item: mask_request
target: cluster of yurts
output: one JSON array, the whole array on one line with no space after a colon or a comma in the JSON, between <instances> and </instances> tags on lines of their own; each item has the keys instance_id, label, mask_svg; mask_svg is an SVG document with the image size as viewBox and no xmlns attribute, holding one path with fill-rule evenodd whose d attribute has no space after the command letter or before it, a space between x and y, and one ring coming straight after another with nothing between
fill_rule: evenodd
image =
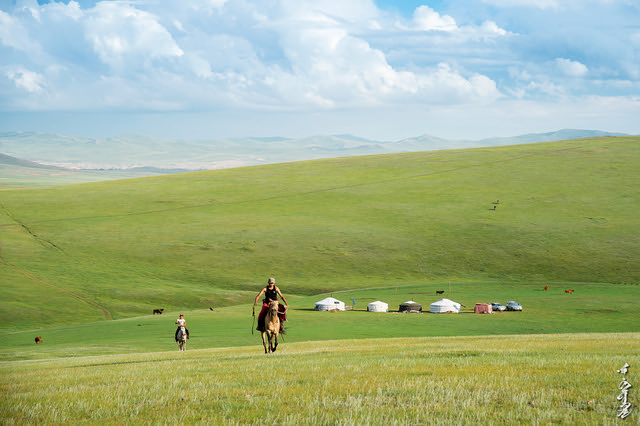
<instances>
[{"instance_id":1,"label":"cluster of yurts","mask_svg":"<svg viewBox=\"0 0 640 426\"><path fill-rule=\"evenodd\" d=\"M345 304L345 303L332 297L329 297L315 303L314 311L332 311L336 310L341 311L350 310L354 308ZM448 299L444 298L431 304L429 312L434 313L460 313L462 305ZM413 301L408 301L399 305L398 312L415 313L421 313L423 308L420 304ZM367 304L367 311L372 312L389 312L389 308L387 303L379 301L375 301Z\"/></svg>"}]
</instances>

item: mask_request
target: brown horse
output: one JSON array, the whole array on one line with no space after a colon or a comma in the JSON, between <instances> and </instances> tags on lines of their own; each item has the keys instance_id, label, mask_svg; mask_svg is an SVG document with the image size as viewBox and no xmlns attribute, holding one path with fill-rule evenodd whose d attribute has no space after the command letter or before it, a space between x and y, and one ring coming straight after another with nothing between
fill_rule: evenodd
<instances>
[{"instance_id":1,"label":"brown horse","mask_svg":"<svg viewBox=\"0 0 640 426\"><path fill-rule=\"evenodd\" d=\"M278 344L278 336L280 329L280 320L278 316L279 305L279 301L271 301L267 312L265 316L265 326L262 335L263 345L265 350L265 354L275 352ZM268 341L268 348L267 345L267 339Z\"/></svg>"}]
</instances>

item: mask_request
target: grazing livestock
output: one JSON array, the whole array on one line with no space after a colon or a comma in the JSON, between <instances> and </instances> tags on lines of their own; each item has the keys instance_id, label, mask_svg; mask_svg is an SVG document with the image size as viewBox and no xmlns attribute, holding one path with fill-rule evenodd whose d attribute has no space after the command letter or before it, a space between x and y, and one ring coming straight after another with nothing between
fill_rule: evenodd
<instances>
[{"instance_id":1,"label":"grazing livestock","mask_svg":"<svg viewBox=\"0 0 640 426\"><path fill-rule=\"evenodd\" d=\"M572 289L565 289L565 294L570 294L574 293L574 290Z\"/></svg>"},{"instance_id":2,"label":"grazing livestock","mask_svg":"<svg viewBox=\"0 0 640 426\"><path fill-rule=\"evenodd\" d=\"M549 288L548 285L544 287L544 291L548 291Z\"/></svg>"},{"instance_id":3,"label":"grazing livestock","mask_svg":"<svg viewBox=\"0 0 640 426\"><path fill-rule=\"evenodd\" d=\"M158 314L162 314L164 309L154 309L153 311L153 315Z\"/></svg>"},{"instance_id":4,"label":"grazing livestock","mask_svg":"<svg viewBox=\"0 0 640 426\"><path fill-rule=\"evenodd\" d=\"M443 294L444 292L444 290L436 290L436 294L440 295L438 294Z\"/></svg>"},{"instance_id":5,"label":"grazing livestock","mask_svg":"<svg viewBox=\"0 0 640 426\"><path fill-rule=\"evenodd\" d=\"M42 337L41 336L37 336L36 338L35 336L35 343L38 344L43 343Z\"/></svg>"}]
</instances>

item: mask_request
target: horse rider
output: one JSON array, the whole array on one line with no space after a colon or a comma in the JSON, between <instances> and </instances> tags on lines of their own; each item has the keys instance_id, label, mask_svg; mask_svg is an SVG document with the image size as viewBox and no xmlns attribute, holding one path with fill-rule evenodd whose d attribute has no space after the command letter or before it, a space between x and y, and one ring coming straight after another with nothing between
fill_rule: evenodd
<instances>
[{"instance_id":1,"label":"horse rider","mask_svg":"<svg viewBox=\"0 0 640 426\"><path fill-rule=\"evenodd\" d=\"M288 305L285 298L282 294L280 290L275 284L275 278L269 278L267 286L264 287L256 297L254 302L254 306L257 306L259 298L264 294L265 298L263 299L263 303L261 311L258 317L258 323L257 330L263 332L265 331L265 317L269 307L269 303L272 301L277 300L279 295L284 303L285 307L285 312L288 307ZM283 321L280 322L280 332L284 331L283 330ZM283 315L284 319L287 317Z\"/></svg>"},{"instance_id":2,"label":"horse rider","mask_svg":"<svg viewBox=\"0 0 640 426\"><path fill-rule=\"evenodd\" d=\"M187 331L186 326L186 321L184 318L184 314L180 314L178 319L174 323L179 325L175 333L175 340L178 341L178 335L181 330L183 332L182 333L187 335L187 339L189 335L188 329Z\"/></svg>"}]
</instances>

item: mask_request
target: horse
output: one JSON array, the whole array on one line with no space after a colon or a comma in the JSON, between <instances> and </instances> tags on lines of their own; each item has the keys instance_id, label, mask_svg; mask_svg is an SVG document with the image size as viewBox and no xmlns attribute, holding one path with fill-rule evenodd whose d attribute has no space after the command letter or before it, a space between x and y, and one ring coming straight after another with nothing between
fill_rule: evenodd
<instances>
[{"instance_id":1,"label":"horse","mask_svg":"<svg viewBox=\"0 0 640 426\"><path fill-rule=\"evenodd\" d=\"M175 336L175 339L178 345L179 349L179 351L186 351L186 345L188 337L189 337L185 327L179 327L179 328Z\"/></svg>"},{"instance_id":2,"label":"horse","mask_svg":"<svg viewBox=\"0 0 640 426\"><path fill-rule=\"evenodd\" d=\"M278 335L280 331L280 320L278 316L279 306L279 301L271 301L267 312L265 316L265 323L264 330L262 333L262 338L265 354L271 353L275 352L278 344ZM267 339L269 344L267 345Z\"/></svg>"}]
</instances>

